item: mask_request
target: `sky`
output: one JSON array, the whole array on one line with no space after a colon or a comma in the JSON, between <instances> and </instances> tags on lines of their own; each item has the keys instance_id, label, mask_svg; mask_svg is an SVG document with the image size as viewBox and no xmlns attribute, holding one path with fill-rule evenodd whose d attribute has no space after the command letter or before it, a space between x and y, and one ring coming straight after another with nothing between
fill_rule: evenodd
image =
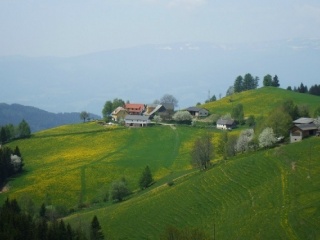
<instances>
[{"instance_id":1,"label":"sky","mask_svg":"<svg viewBox=\"0 0 320 240\"><path fill-rule=\"evenodd\" d=\"M35 57L42 56L56 56L67 57L120 48L125 48L147 44L163 44L175 42L193 41L210 42L223 44L234 43L246 43L295 38L320 38L320 0L314 0L222 0L74 0L0 0L0 56L19 55Z\"/></svg>"}]
</instances>

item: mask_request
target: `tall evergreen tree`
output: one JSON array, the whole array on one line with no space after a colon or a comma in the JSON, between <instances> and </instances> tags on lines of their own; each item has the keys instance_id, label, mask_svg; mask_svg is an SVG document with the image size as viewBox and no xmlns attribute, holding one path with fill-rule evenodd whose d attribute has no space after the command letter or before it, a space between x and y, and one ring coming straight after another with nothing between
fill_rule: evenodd
<instances>
[{"instance_id":1,"label":"tall evergreen tree","mask_svg":"<svg viewBox=\"0 0 320 240\"><path fill-rule=\"evenodd\" d=\"M277 75L275 75L272 82L272 86L277 87L281 86L280 85L279 80Z\"/></svg>"},{"instance_id":2,"label":"tall evergreen tree","mask_svg":"<svg viewBox=\"0 0 320 240\"><path fill-rule=\"evenodd\" d=\"M244 92L246 90L254 89L254 80L253 76L249 73L248 73L244 76L243 83L243 88Z\"/></svg>"},{"instance_id":3,"label":"tall evergreen tree","mask_svg":"<svg viewBox=\"0 0 320 240\"><path fill-rule=\"evenodd\" d=\"M5 127L1 127L0 134L0 141L3 145L7 140L7 135L5 129Z\"/></svg>"},{"instance_id":4,"label":"tall evergreen tree","mask_svg":"<svg viewBox=\"0 0 320 240\"><path fill-rule=\"evenodd\" d=\"M149 165L148 167L147 165L143 172L140 178L139 183L140 188L143 189L147 188L153 181L153 179L150 168L149 169Z\"/></svg>"},{"instance_id":5,"label":"tall evergreen tree","mask_svg":"<svg viewBox=\"0 0 320 240\"><path fill-rule=\"evenodd\" d=\"M239 93L239 92L243 91L243 78L240 74L235 80L234 85L234 91L235 93Z\"/></svg>"},{"instance_id":6,"label":"tall evergreen tree","mask_svg":"<svg viewBox=\"0 0 320 240\"><path fill-rule=\"evenodd\" d=\"M100 240L104 239L104 236L102 232L100 224L96 215L95 215L92 220L90 230L90 240Z\"/></svg>"}]
</instances>

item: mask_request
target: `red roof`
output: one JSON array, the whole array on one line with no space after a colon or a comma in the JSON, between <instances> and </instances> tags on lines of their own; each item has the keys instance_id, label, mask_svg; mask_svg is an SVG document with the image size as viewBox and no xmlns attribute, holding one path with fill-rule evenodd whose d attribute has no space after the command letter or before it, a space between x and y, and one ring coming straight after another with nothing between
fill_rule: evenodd
<instances>
[{"instance_id":1,"label":"red roof","mask_svg":"<svg viewBox=\"0 0 320 240\"><path fill-rule=\"evenodd\" d=\"M125 104L125 109L130 112L139 113L145 109L145 105L143 104L134 104L128 103L130 104Z\"/></svg>"}]
</instances>

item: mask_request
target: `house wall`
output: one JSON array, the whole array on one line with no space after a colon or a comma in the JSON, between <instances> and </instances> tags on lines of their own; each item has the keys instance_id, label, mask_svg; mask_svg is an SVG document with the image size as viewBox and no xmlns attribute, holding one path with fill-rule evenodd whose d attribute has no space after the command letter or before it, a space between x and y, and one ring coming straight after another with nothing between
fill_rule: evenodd
<instances>
[{"instance_id":1,"label":"house wall","mask_svg":"<svg viewBox=\"0 0 320 240\"><path fill-rule=\"evenodd\" d=\"M127 112L125 111L121 111L119 112L115 115L112 115L112 117L114 120L115 121L119 121L122 117L124 119L127 114Z\"/></svg>"},{"instance_id":2,"label":"house wall","mask_svg":"<svg viewBox=\"0 0 320 240\"><path fill-rule=\"evenodd\" d=\"M222 124L217 124L216 128L217 126L217 129L227 129L227 126Z\"/></svg>"},{"instance_id":3,"label":"house wall","mask_svg":"<svg viewBox=\"0 0 320 240\"><path fill-rule=\"evenodd\" d=\"M149 122L150 124L150 121L146 121L132 120L125 120L126 127L127 126L142 127L144 127L148 125Z\"/></svg>"},{"instance_id":4,"label":"house wall","mask_svg":"<svg viewBox=\"0 0 320 240\"><path fill-rule=\"evenodd\" d=\"M298 142L302 140L303 136L303 132L301 130L297 129L295 131L291 131L290 134L290 141L291 143L296 142Z\"/></svg>"}]
</instances>

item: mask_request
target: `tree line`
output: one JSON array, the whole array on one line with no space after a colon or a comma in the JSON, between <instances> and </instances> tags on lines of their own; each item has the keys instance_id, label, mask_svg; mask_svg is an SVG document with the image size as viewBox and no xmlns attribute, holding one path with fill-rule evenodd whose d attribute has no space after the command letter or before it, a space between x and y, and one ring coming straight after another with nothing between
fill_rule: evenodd
<instances>
[{"instance_id":1,"label":"tree line","mask_svg":"<svg viewBox=\"0 0 320 240\"><path fill-rule=\"evenodd\" d=\"M22 240L26 239L31 240L87 240L87 239L94 240L100 240L104 239L100 224L96 216L93 217L90 226L90 234L89 239L80 227L77 229L73 229L69 224L65 224L63 220L48 221L45 214L46 208L41 208L37 217L34 217L23 211L15 199L11 200L7 199L0 209L0 239L9 239Z\"/></svg>"},{"instance_id":2,"label":"tree line","mask_svg":"<svg viewBox=\"0 0 320 240\"><path fill-rule=\"evenodd\" d=\"M312 95L320 96L320 83L318 86L317 84L313 85L308 89L307 85L304 85L302 82L298 87L294 86L293 90L291 86L288 86L287 89L288 90L301 93L308 93Z\"/></svg>"},{"instance_id":3,"label":"tree line","mask_svg":"<svg viewBox=\"0 0 320 240\"><path fill-rule=\"evenodd\" d=\"M1 126L0 133L0 143L3 144L14 139L19 138L26 138L31 136L31 130L29 124L23 119L19 124L18 126L14 126L13 124L8 124L4 126Z\"/></svg>"},{"instance_id":4,"label":"tree line","mask_svg":"<svg viewBox=\"0 0 320 240\"><path fill-rule=\"evenodd\" d=\"M13 150L10 148L1 146L0 149L0 189L2 188L8 179L9 178L18 173L22 173L23 163L23 159L19 150L18 146Z\"/></svg>"}]
</instances>

